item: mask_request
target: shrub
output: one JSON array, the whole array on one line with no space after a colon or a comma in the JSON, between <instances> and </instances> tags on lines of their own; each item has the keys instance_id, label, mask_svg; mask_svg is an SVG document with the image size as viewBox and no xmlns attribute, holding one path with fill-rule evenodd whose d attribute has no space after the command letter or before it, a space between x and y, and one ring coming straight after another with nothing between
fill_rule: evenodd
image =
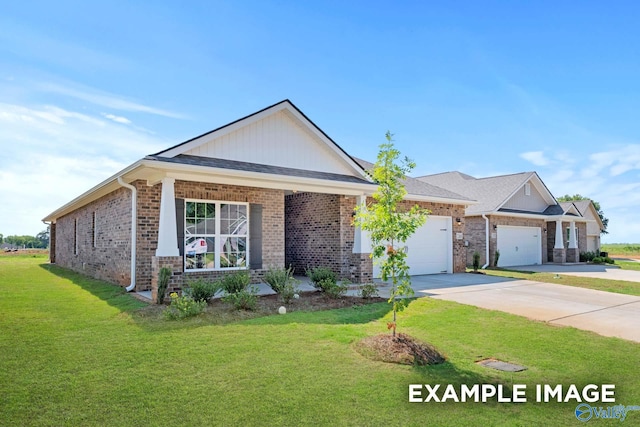
<instances>
[{"instance_id":1,"label":"shrub","mask_svg":"<svg viewBox=\"0 0 640 427\"><path fill-rule=\"evenodd\" d=\"M172 272L170 268L164 267L159 270L158 276L158 280L157 303L162 305L164 302L165 295L169 282Z\"/></svg>"},{"instance_id":2,"label":"shrub","mask_svg":"<svg viewBox=\"0 0 640 427\"><path fill-rule=\"evenodd\" d=\"M319 286L328 297L334 299L338 299L342 297L346 293L348 286L342 282L338 284L329 278L325 278L320 282Z\"/></svg>"},{"instance_id":3,"label":"shrub","mask_svg":"<svg viewBox=\"0 0 640 427\"><path fill-rule=\"evenodd\" d=\"M367 299L379 296L378 289L376 285L372 283L368 283L370 284L365 284L361 287L360 291L360 295L363 299Z\"/></svg>"},{"instance_id":4,"label":"shrub","mask_svg":"<svg viewBox=\"0 0 640 427\"><path fill-rule=\"evenodd\" d=\"M336 284L337 280L337 275L333 271L326 267L317 267L306 271L306 275L309 277L312 282L314 287L324 292L325 291L324 286L327 286L329 284Z\"/></svg>"},{"instance_id":5,"label":"shrub","mask_svg":"<svg viewBox=\"0 0 640 427\"><path fill-rule=\"evenodd\" d=\"M287 305L298 291L297 282L293 277L293 268L287 268L289 269L279 268L271 268L265 273L264 280L271 288L275 292L279 294L284 303Z\"/></svg>"},{"instance_id":6,"label":"shrub","mask_svg":"<svg viewBox=\"0 0 640 427\"><path fill-rule=\"evenodd\" d=\"M580 262L592 262L593 260L597 255L595 252L588 251L586 252L581 252L580 255Z\"/></svg>"},{"instance_id":7,"label":"shrub","mask_svg":"<svg viewBox=\"0 0 640 427\"><path fill-rule=\"evenodd\" d=\"M250 283L251 279L249 274L247 271L241 270L224 276L221 281L221 288L228 294L232 294L240 292L246 289L246 288Z\"/></svg>"},{"instance_id":8,"label":"shrub","mask_svg":"<svg viewBox=\"0 0 640 427\"><path fill-rule=\"evenodd\" d=\"M604 257L604 262L608 264L615 264L615 261L611 258L607 256L608 257Z\"/></svg>"},{"instance_id":9,"label":"shrub","mask_svg":"<svg viewBox=\"0 0 640 427\"><path fill-rule=\"evenodd\" d=\"M592 259L592 263L597 264L601 264L605 263L605 258L601 257L597 256L599 257L595 257Z\"/></svg>"},{"instance_id":10,"label":"shrub","mask_svg":"<svg viewBox=\"0 0 640 427\"><path fill-rule=\"evenodd\" d=\"M188 287L182 292L197 301L203 301L207 302L221 289L221 285L220 281L215 282L211 282L203 279L196 279L188 283Z\"/></svg>"},{"instance_id":11,"label":"shrub","mask_svg":"<svg viewBox=\"0 0 640 427\"><path fill-rule=\"evenodd\" d=\"M494 263L494 267L498 267L498 263L500 255L500 251L498 250L495 251Z\"/></svg>"},{"instance_id":12,"label":"shrub","mask_svg":"<svg viewBox=\"0 0 640 427\"><path fill-rule=\"evenodd\" d=\"M231 293L227 293L222 299L225 303L229 303L233 305L237 310L243 309L244 310L255 310L257 306L258 295L257 297L258 288L254 286L244 289L237 292Z\"/></svg>"},{"instance_id":13,"label":"shrub","mask_svg":"<svg viewBox=\"0 0 640 427\"><path fill-rule=\"evenodd\" d=\"M476 251L473 254L473 267L474 271L477 271L479 269L480 265L480 253Z\"/></svg>"},{"instance_id":14,"label":"shrub","mask_svg":"<svg viewBox=\"0 0 640 427\"><path fill-rule=\"evenodd\" d=\"M188 295L179 296L175 292L170 294L171 300L170 306L165 309L164 314L165 318L169 320L176 320L198 315L198 314L202 313L207 304L206 301L196 301Z\"/></svg>"}]
</instances>

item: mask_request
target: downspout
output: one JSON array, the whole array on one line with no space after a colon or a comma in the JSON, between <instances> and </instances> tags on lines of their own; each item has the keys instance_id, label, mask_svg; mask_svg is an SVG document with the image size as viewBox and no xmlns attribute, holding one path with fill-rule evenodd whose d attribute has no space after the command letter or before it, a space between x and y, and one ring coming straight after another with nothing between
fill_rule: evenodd
<instances>
[{"instance_id":1,"label":"downspout","mask_svg":"<svg viewBox=\"0 0 640 427\"><path fill-rule=\"evenodd\" d=\"M481 217L485 219L485 230L486 242L485 246L486 252L486 263L480 268L485 270L488 266L490 262L489 261L489 241L490 243L489 237L490 239L489 232L489 220L484 213Z\"/></svg>"},{"instance_id":2,"label":"downspout","mask_svg":"<svg viewBox=\"0 0 640 427\"><path fill-rule=\"evenodd\" d=\"M131 284L125 288L127 292L131 292L135 289L136 267L136 245L137 229L136 225L137 221L137 191L135 187L123 181L121 176L118 176L118 183L124 187L130 189L132 193L132 208L131 231Z\"/></svg>"}]
</instances>

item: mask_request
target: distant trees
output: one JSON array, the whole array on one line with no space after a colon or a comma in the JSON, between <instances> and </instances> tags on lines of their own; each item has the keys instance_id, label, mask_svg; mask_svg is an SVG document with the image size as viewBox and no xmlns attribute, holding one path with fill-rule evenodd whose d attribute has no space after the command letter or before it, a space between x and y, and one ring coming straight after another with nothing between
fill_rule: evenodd
<instances>
[{"instance_id":1,"label":"distant trees","mask_svg":"<svg viewBox=\"0 0 640 427\"><path fill-rule=\"evenodd\" d=\"M598 202L587 197L583 196L579 194L571 195L565 195L556 199L561 202L576 201L587 200L591 200L601 220L603 225L603 229L601 231L602 234L608 234L607 228L609 219L605 217L600 205Z\"/></svg>"},{"instance_id":2,"label":"distant trees","mask_svg":"<svg viewBox=\"0 0 640 427\"><path fill-rule=\"evenodd\" d=\"M35 236L23 235L12 235L4 237L4 235L0 233L0 244L5 244L12 245L19 248L47 248L49 245L49 230L47 229L42 231Z\"/></svg>"}]
</instances>

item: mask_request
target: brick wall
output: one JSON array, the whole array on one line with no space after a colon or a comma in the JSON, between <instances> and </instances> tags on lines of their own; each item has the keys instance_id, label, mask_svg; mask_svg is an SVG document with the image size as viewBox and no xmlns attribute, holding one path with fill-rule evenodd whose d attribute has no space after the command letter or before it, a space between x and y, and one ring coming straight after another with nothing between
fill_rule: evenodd
<instances>
[{"instance_id":1,"label":"brick wall","mask_svg":"<svg viewBox=\"0 0 640 427\"><path fill-rule=\"evenodd\" d=\"M56 252L54 256L56 264L115 284L126 286L130 285L130 271L131 199L131 191L124 188L120 188L85 206L69 214L57 219L52 237L52 245L51 250ZM76 220L77 220L77 254L74 254L74 248ZM95 231L93 225L93 212L96 212ZM93 241L93 235L94 231L96 243L94 248Z\"/></svg>"},{"instance_id":2,"label":"brick wall","mask_svg":"<svg viewBox=\"0 0 640 427\"><path fill-rule=\"evenodd\" d=\"M176 181L174 186L176 198L216 201L230 201L262 204L262 241L263 269L251 271L252 281L257 282L269 267L284 267L284 191L239 186L181 181ZM144 181L136 181L135 185L138 189L138 207L137 280L136 290L152 290L153 269L152 262L157 246L161 191L161 183L150 187ZM183 285L184 280L203 278L214 279L228 273L228 271L217 271L195 272L189 271L178 277L173 278L172 286L178 289Z\"/></svg>"}]
</instances>

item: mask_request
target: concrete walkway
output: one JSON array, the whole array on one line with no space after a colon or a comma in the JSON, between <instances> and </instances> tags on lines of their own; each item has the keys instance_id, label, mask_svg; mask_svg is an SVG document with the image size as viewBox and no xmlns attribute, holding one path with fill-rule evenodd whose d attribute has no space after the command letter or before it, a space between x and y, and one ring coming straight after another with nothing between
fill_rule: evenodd
<instances>
[{"instance_id":1,"label":"concrete walkway","mask_svg":"<svg viewBox=\"0 0 640 427\"><path fill-rule=\"evenodd\" d=\"M640 297L554 284L465 273L449 275L413 276L412 281L417 295L429 295L436 299L446 300L509 313L557 325L571 326L580 329L592 331L605 336L613 336L633 341L640 342Z\"/></svg>"}]
</instances>

